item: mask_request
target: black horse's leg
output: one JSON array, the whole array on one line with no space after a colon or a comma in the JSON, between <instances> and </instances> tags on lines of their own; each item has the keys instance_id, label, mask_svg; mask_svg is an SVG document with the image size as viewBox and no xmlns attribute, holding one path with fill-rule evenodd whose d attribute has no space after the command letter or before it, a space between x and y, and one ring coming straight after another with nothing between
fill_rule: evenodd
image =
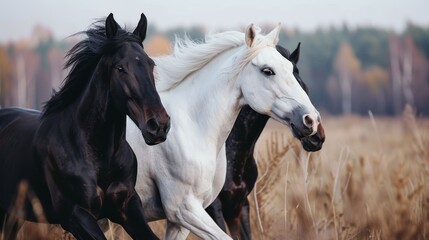
<instances>
[{"instance_id":1,"label":"black horse's leg","mask_svg":"<svg viewBox=\"0 0 429 240\"><path fill-rule=\"evenodd\" d=\"M144 216L144 212L140 198L134 189L130 192L129 188L119 181L110 185L106 192L105 204L104 209L108 212L107 217L114 222L120 224L127 232L133 239L159 239L152 231L149 226Z\"/></svg>"},{"instance_id":2,"label":"black horse's leg","mask_svg":"<svg viewBox=\"0 0 429 240\"><path fill-rule=\"evenodd\" d=\"M99 227L97 223L97 219L85 208L74 203L68 198L64 196L60 190L51 174L46 174L45 177L46 177L52 200L53 207L56 215L59 219L61 226L67 231L73 234L76 239L106 239L103 233ZM81 192L92 193L92 197L85 196L88 199L100 199L99 193L96 190L92 191L84 190ZM89 186L89 184L81 184L80 187Z\"/></svg>"},{"instance_id":3,"label":"black horse's leg","mask_svg":"<svg viewBox=\"0 0 429 240\"><path fill-rule=\"evenodd\" d=\"M241 225L240 234L241 238L240 239L246 240L250 240L251 238L250 218L250 211L249 202L247 198L246 199L244 205L242 206L241 213L241 220L240 218Z\"/></svg>"},{"instance_id":4,"label":"black horse's leg","mask_svg":"<svg viewBox=\"0 0 429 240\"><path fill-rule=\"evenodd\" d=\"M227 223L230 234L233 239L240 239L241 233L241 216L239 215L234 215L236 216L225 219L226 223Z\"/></svg>"},{"instance_id":5,"label":"black horse's leg","mask_svg":"<svg viewBox=\"0 0 429 240\"><path fill-rule=\"evenodd\" d=\"M0 232L1 236L0 234L0 239L4 239L2 238L3 236L3 232L5 228L5 224L7 219L6 218L6 212L1 209L0 210Z\"/></svg>"},{"instance_id":6,"label":"black horse's leg","mask_svg":"<svg viewBox=\"0 0 429 240\"><path fill-rule=\"evenodd\" d=\"M125 207L124 212L127 217L125 221L121 224L124 228L129 234L133 239L159 239L152 231L147 223L146 219L144 217L144 213L141 201L136 192L130 199Z\"/></svg>"},{"instance_id":7,"label":"black horse's leg","mask_svg":"<svg viewBox=\"0 0 429 240\"><path fill-rule=\"evenodd\" d=\"M220 199L218 198L216 198L214 202L208 207L207 206L206 211L212 218L223 231L226 232L226 228L223 214L222 207L222 203Z\"/></svg>"},{"instance_id":8,"label":"black horse's leg","mask_svg":"<svg viewBox=\"0 0 429 240\"><path fill-rule=\"evenodd\" d=\"M78 239L106 239L103 233L99 227L96 220L93 215L84 209L76 205L75 205L72 211L70 218L65 222L61 224L63 228L71 233Z\"/></svg>"},{"instance_id":9,"label":"black horse's leg","mask_svg":"<svg viewBox=\"0 0 429 240\"><path fill-rule=\"evenodd\" d=\"M243 206L245 202L247 195L247 189L244 181L242 181L241 184L237 185L233 183L230 191L225 191L221 193L220 199L222 199L222 209L224 218L229 230L230 236L234 239L241 239L242 219Z\"/></svg>"},{"instance_id":10,"label":"black horse's leg","mask_svg":"<svg viewBox=\"0 0 429 240\"><path fill-rule=\"evenodd\" d=\"M225 208L223 210L229 209L230 213L226 220L227 224L232 236L235 237L246 240L250 240L251 238L250 217L248 195L253 189L258 175L258 171L255 159L254 159L252 155L246 161L245 169L242 181L239 188L238 186L234 192L234 197L233 197L235 204L230 205L229 208Z\"/></svg>"},{"instance_id":11,"label":"black horse's leg","mask_svg":"<svg viewBox=\"0 0 429 240\"><path fill-rule=\"evenodd\" d=\"M109 225L109 220L106 218L102 218L104 219L99 219L98 222L98 224L101 230L105 233L109 230L110 226Z\"/></svg>"},{"instance_id":12,"label":"black horse's leg","mask_svg":"<svg viewBox=\"0 0 429 240\"><path fill-rule=\"evenodd\" d=\"M251 238L250 210L248 196L253 189L257 179L258 175L258 170L256 162L252 153L246 161L245 169L243 177L247 190L245 195L243 199L243 204L241 208L241 220L240 218L241 228L240 233L241 239L246 239L250 240ZM254 150L250 152L254 153Z\"/></svg>"},{"instance_id":13,"label":"black horse's leg","mask_svg":"<svg viewBox=\"0 0 429 240\"><path fill-rule=\"evenodd\" d=\"M7 240L11 239L16 239L18 232L22 226L24 222L25 221L14 218L9 215L4 211L0 209L0 239Z\"/></svg>"},{"instance_id":14,"label":"black horse's leg","mask_svg":"<svg viewBox=\"0 0 429 240\"><path fill-rule=\"evenodd\" d=\"M229 217L224 220L227 222L230 233L234 240L235 239L246 240L250 240L251 238L250 219L249 210L249 202L246 197L244 204L240 207L240 208L236 210L234 215Z\"/></svg>"}]
</instances>

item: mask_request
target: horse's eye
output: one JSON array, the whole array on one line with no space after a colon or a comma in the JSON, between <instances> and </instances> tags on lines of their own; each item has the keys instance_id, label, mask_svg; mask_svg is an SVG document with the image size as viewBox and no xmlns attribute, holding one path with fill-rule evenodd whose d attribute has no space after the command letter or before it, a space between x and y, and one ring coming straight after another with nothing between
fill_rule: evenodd
<instances>
[{"instance_id":1,"label":"horse's eye","mask_svg":"<svg viewBox=\"0 0 429 240\"><path fill-rule=\"evenodd\" d=\"M117 65L116 68L118 71L123 73L124 72L125 72L124 68L120 65Z\"/></svg>"},{"instance_id":2,"label":"horse's eye","mask_svg":"<svg viewBox=\"0 0 429 240\"><path fill-rule=\"evenodd\" d=\"M274 71L270 68L268 67L264 67L266 68L261 69L261 71L264 75L269 76L275 75Z\"/></svg>"}]
</instances>

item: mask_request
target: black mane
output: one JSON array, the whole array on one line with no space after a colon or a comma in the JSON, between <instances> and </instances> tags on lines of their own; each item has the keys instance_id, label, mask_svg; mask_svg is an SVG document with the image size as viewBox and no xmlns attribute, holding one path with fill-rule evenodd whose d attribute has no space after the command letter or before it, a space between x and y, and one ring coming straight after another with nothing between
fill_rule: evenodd
<instances>
[{"instance_id":1,"label":"black mane","mask_svg":"<svg viewBox=\"0 0 429 240\"><path fill-rule=\"evenodd\" d=\"M78 34L86 34L87 38L77 43L66 55L67 61L64 67L64 69L71 67L70 72L64 80L63 85L59 91L53 91L53 95L50 100L46 102L43 109L42 118L45 117L66 107L72 103L80 96L92 77L93 72L97 65L103 55L108 55L112 53L126 41L131 42L135 42L142 46L142 42L139 37L123 29L118 26L118 30L115 36L110 39L107 38L103 19L99 21L95 22L89 30L77 33Z\"/></svg>"},{"instance_id":2,"label":"black mane","mask_svg":"<svg viewBox=\"0 0 429 240\"><path fill-rule=\"evenodd\" d=\"M122 226L132 239L158 239L147 223L140 198L135 189L137 174L137 159L131 147L126 140L126 115L139 125L139 130L148 146L158 144L166 140L170 125L170 118L163 106L154 84L153 63L142 47L147 31L147 19L143 12L135 30L131 33L121 29L110 12L102 26L102 21L94 23L84 34L78 43L68 52L65 67L70 67L68 76L64 80L63 85L45 105L43 112L19 107L13 107L0 109L0 229L1 239L16 239L24 221L43 222L58 224L77 239L107 239L97 223L97 219L106 218ZM39 215L34 206L32 198L38 199L39 209L43 209L43 213ZM20 196L28 192L22 193L22 182L33 197ZM42 238L48 237L42 233Z\"/></svg>"}]
</instances>

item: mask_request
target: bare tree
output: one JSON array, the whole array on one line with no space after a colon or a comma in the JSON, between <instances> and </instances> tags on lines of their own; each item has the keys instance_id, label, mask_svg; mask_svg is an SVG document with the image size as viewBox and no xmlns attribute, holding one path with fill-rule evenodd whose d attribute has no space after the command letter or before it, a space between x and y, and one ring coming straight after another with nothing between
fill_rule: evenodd
<instances>
[{"instance_id":1,"label":"bare tree","mask_svg":"<svg viewBox=\"0 0 429 240\"><path fill-rule=\"evenodd\" d=\"M414 97L413 92L411 86L413 74L413 58L412 54L413 50L413 44L412 40L408 35L405 39L401 39L393 33L389 39L390 62L391 66L392 84L392 91L393 109L395 115L400 114L406 104L414 105Z\"/></svg>"},{"instance_id":2,"label":"bare tree","mask_svg":"<svg viewBox=\"0 0 429 240\"><path fill-rule=\"evenodd\" d=\"M340 47L337 54L335 59L334 68L338 77L340 85L342 96L342 114L350 114L352 111L352 80L356 78L360 71L360 63L354 53L352 48L349 43L343 42Z\"/></svg>"}]
</instances>

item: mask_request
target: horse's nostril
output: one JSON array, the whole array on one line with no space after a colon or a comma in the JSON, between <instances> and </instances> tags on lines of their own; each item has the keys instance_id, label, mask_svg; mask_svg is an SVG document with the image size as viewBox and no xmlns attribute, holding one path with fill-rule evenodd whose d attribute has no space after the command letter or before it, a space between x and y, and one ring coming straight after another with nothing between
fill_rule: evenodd
<instances>
[{"instance_id":1,"label":"horse's nostril","mask_svg":"<svg viewBox=\"0 0 429 240\"><path fill-rule=\"evenodd\" d=\"M310 115L309 114L305 114L307 115L304 115L304 125L308 127L308 128L312 128L314 122Z\"/></svg>"},{"instance_id":2,"label":"horse's nostril","mask_svg":"<svg viewBox=\"0 0 429 240\"><path fill-rule=\"evenodd\" d=\"M156 119L152 118L148 120L146 124L147 125L147 129L152 132L156 132L155 133L158 131L159 127L158 122L157 123Z\"/></svg>"}]
</instances>

